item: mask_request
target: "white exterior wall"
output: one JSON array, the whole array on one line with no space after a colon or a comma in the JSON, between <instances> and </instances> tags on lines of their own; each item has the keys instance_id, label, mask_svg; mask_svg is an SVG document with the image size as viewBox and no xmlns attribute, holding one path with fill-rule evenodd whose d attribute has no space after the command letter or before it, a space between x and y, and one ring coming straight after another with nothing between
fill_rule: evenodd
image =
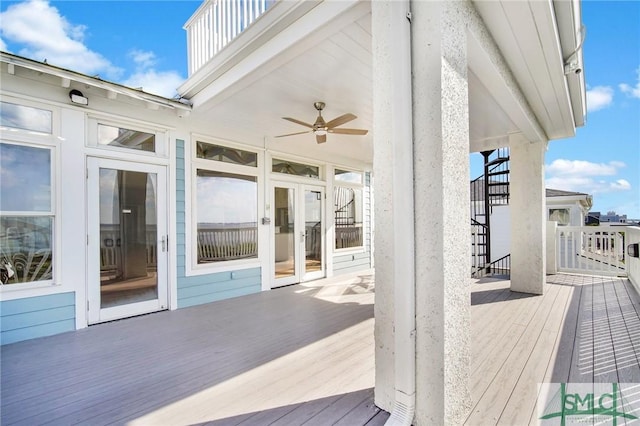
<instances>
[{"instance_id":1,"label":"white exterior wall","mask_svg":"<svg viewBox=\"0 0 640 426\"><path fill-rule=\"evenodd\" d=\"M492 212L490 218L491 246L491 262L495 261L510 253L511 247L511 208L507 205L501 205L491 207Z\"/></svg>"},{"instance_id":2,"label":"white exterior wall","mask_svg":"<svg viewBox=\"0 0 640 426\"><path fill-rule=\"evenodd\" d=\"M169 310L178 308L178 270L184 271L184 258L178 266L179 253L184 253L186 244L184 235L193 231L195 224L184 227L184 218L179 224L178 216L191 215L191 197L184 198L185 174L189 193L193 184L191 177L192 146L196 138L192 135L213 133L196 114L184 114L162 106L158 107L141 100L133 99L121 94L115 95L97 87L90 87L71 81L69 87L63 87L60 77L16 67L13 75L2 64L2 101L30 106L53 111L53 135L39 136L19 131L2 131L2 140L9 142L31 142L55 147L55 157L52 164L55 175L56 221L54 259L54 284L15 284L0 287L0 302L12 302L14 308L18 300L26 300L34 297L66 294L76 301L72 306L65 306L75 312L68 317L75 329L87 327L88 273L89 254L87 247L88 223L96 218L89 216L87 204L87 159L91 157L146 163L165 167L167 179L167 217L169 244L167 289ZM324 172L323 178L311 183L324 187L327 195L325 222L325 249L326 275L331 276L334 272L334 255L347 253L358 262L341 262L346 271L369 268L370 262L369 181L364 173L370 171L367 165L357 161L334 164L323 160L290 157L294 160L319 165ZM368 210L362 211L364 222L364 247L335 253L333 239L332 176L335 167L363 172L363 202ZM138 127L156 131L163 141L161 152L156 155L130 150L98 146L93 140L97 123L104 120L113 125L134 129ZM256 265L264 272L256 278L258 291L262 280L264 290L270 288L272 266L270 260L271 242L267 226L259 225L262 238L260 257ZM259 217L268 217L270 170L263 166L259 191L262 202ZM68 93L75 88L82 91L89 100L89 106L78 106L70 103ZM234 146L260 152L261 161L271 158L270 152L237 142L222 140L220 144ZM233 278L234 269L220 267ZM274 156L289 158L285 153L274 153ZM176 190L178 181L183 193ZM208 140L220 140L211 135ZM180 170L175 166L180 158ZM183 197L177 202L177 194ZM292 176L282 175L285 180Z\"/></svg>"}]
</instances>

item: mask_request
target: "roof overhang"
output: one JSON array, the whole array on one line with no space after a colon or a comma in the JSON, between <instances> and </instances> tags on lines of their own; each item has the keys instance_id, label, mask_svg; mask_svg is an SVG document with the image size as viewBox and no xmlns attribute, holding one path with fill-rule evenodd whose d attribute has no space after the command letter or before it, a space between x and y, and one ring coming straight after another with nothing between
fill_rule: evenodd
<instances>
[{"instance_id":1,"label":"roof overhang","mask_svg":"<svg viewBox=\"0 0 640 426\"><path fill-rule=\"evenodd\" d=\"M179 111L190 112L192 108L190 104L182 101L170 99L107 81L62 68L29 59L4 52L0 52L0 62L7 64L9 74L15 74L15 66L60 78L60 83L62 87L70 87L71 82L75 82L96 88L104 90L106 98L114 99L118 96L124 96L144 102L152 109L165 108Z\"/></svg>"},{"instance_id":2,"label":"roof overhang","mask_svg":"<svg viewBox=\"0 0 640 426\"><path fill-rule=\"evenodd\" d=\"M513 76L519 85L548 140L575 136L575 127L584 125L586 111L584 75L582 71L582 38L580 4L578 0L564 1L538 0L520 1L516 2L508 0L482 1L476 0L474 5L507 63Z\"/></svg>"}]
</instances>

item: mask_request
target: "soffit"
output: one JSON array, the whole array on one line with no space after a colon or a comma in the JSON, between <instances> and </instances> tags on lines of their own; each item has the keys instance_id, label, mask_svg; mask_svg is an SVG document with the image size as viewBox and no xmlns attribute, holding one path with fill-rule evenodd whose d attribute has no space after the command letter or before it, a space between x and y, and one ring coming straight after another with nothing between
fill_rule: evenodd
<instances>
[{"instance_id":1,"label":"soffit","mask_svg":"<svg viewBox=\"0 0 640 426\"><path fill-rule=\"evenodd\" d=\"M271 70L257 78L250 76L209 99L197 99L192 119L200 122L201 132L221 138L310 158L348 163L352 161L373 164L373 134L371 23L371 14L366 11L351 22L333 29L327 37L311 42L302 39L301 44L307 44L298 55L290 57L285 53L272 59L268 66ZM471 152L506 146L508 134L520 131L484 84L486 76L479 78L474 71L481 66L474 66L475 56L470 54L469 92ZM359 117L341 127L369 129L367 136L348 136L329 134L325 144L316 145L313 133L278 139L273 136L307 130L303 127L281 119L286 116L313 123L317 114L312 103L322 100L327 105L323 113L326 121L348 112ZM487 68L483 73L495 72Z\"/></svg>"},{"instance_id":2,"label":"soffit","mask_svg":"<svg viewBox=\"0 0 640 426\"><path fill-rule=\"evenodd\" d=\"M573 136L575 132L575 125L564 68L556 18L551 2L537 1L517 1L502 0L498 1L475 1L474 5L492 36L548 138L553 139Z\"/></svg>"}]
</instances>

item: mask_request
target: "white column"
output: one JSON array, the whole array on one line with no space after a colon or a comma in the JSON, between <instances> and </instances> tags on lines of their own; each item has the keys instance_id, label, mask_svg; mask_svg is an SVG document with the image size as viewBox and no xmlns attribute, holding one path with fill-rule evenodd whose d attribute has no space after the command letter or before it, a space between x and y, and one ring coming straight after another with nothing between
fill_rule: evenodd
<instances>
[{"instance_id":1,"label":"white column","mask_svg":"<svg viewBox=\"0 0 640 426\"><path fill-rule=\"evenodd\" d=\"M512 238L511 249L511 291L535 294L542 294L544 289L546 265L546 204L544 178L544 158L546 147L546 142L538 142L532 143L518 136L511 136L510 141L510 196L511 218L511 235L518 237Z\"/></svg>"},{"instance_id":2,"label":"white column","mask_svg":"<svg viewBox=\"0 0 640 426\"><path fill-rule=\"evenodd\" d=\"M403 199L412 198L412 183L403 189L395 190L394 175L404 167L395 156L394 144L398 143L398 137L395 124L399 118L399 111L394 110L394 102L400 99L395 90L398 79L403 79L410 90L411 77L409 68L403 77L398 68L398 44L401 43L395 30L400 25L408 25L407 17L398 14L398 2L388 2L373 1L371 4L372 12L373 82L373 104L374 118L373 133L374 155L375 197L374 213L376 234L375 265L376 265L375 346L376 367L375 388L375 404L391 413L395 400L395 297L396 273L402 269L399 263L402 259L396 253L396 232L403 222L403 218L396 217L394 205ZM411 102L409 96L406 117L411 118ZM412 153L412 141L409 137L407 149ZM405 170L412 170L411 164L405 164ZM405 49L410 46L408 38L404 43ZM413 269L406 271L412 278ZM413 241L413 234L405 237ZM399 141L406 145L407 140ZM411 261L414 253L410 253Z\"/></svg>"},{"instance_id":3,"label":"white column","mask_svg":"<svg viewBox=\"0 0 640 426\"><path fill-rule=\"evenodd\" d=\"M413 1L412 6L412 47L415 195L416 332L416 408L415 425L462 424L471 408L469 388L470 336L470 266L469 124L468 81L466 15L466 5L461 2Z\"/></svg>"}]
</instances>

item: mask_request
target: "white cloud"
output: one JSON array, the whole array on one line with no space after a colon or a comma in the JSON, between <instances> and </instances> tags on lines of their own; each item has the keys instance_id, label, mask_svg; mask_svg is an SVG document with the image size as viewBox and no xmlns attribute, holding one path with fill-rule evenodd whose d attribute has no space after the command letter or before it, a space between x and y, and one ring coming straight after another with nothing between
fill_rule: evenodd
<instances>
[{"instance_id":1,"label":"white cloud","mask_svg":"<svg viewBox=\"0 0 640 426\"><path fill-rule=\"evenodd\" d=\"M4 12L0 13L1 29L2 37L25 46L19 50L18 54L41 61L46 60L50 64L92 75L97 74L104 74L107 78L115 79L121 76L122 70L115 66L108 60L98 53L91 50L83 43L86 27L82 25L73 25L45 0L29 0L11 6Z\"/></svg>"},{"instance_id":2,"label":"white cloud","mask_svg":"<svg viewBox=\"0 0 640 426\"><path fill-rule=\"evenodd\" d=\"M546 173L555 176L571 177L590 176L611 176L616 174L619 169L626 167L625 163L618 161L612 161L608 163L594 163L587 161L577 160L556 159L551 164L546 166Z\"/></svg>"},{"instance_id":3,"label":"white cloud","mask_svg":"<svg viewBox=\"0 0 640 426\"><path fill-rule=\"evenodd\" d=\"M619 84L619 89L624 93L631 97L640 98L640 69L639 67L636 71L638 77L636 83L633 87L628 84L625 83Z\"/></svg>"},{"instance_id":4,"label":"white cloud","mask_svg":"<svg viewBox=\"0 0 640 426\"><path fill-rule=\"evenodd\" d=\"M167 97L173 97L176 93L177 87L181 85L184 80L182 76L175 71L159 71L154 67L157 61L155 53L151 51L145 51L137 49L133 49L128 54L135 64L136 69L135 73L122 82L125 85L136 88L142 88L144 91Z\"/></svg>"},{"instance_id":5,"label":"white cloud","mask_svg":"<svg viewBox=\"0 0 640 426\"><path fill-rule=\"evenodd\" d=\"M156 57L154 53L150 51L144 51L135 49L131 51L130 50L129 55L133 60L136 64L138 66L142 68L150 68L156 64Z\"/></svg>"},{"instance_id":6,"label":"white cloud","mask_svg":"<svg viewBox=\"0 0 640 426\"><path fill-rule=\"evenodd\" d=\"M8 48L6 44L2 38L0 38L0 51L8 52Z\"/></svg>"},{"instance_id":7,"label":"white cloud","mask_svg":"<svg viewBox=\"0 0 640 426\"><path fill-rule=\"evenodd\" d=\"M546 166L546 173L548 177L545 184L549 188L593 194L627 191L631 189L631 185L626 179L603 179L603 177L615 177L622 168L626 167L625 163L618 161L611 161L608 163L593 163L588 161L576 160L556 159L551 164Z\"/></svg>"},{"instance_id":8,"label":"white cloud","mask_svg":"<svg viewBox=\"0 0 640 426\"><path fill-rule=\"evenodd\" d=\"M139 70L121 83L125 85L136 88L141 88L146 92L168 97L173 97L176 93L177 87L181 85L184 80L182 76L175 71L157 71L154 69L148 69L146 70Z\"/></svg>"},{"instance_id":9,"label":"white cloud","mask_svg":"<svg viewBox=\"0 0 640 426\"><path fill-rule=\"evenodd\" d=\"M587 108L590 112L599 110L610 106L613 100L613 96L614 92L613 88L606 86L597 86L590 89L586 91L587 104Z\"/></svg>"},{"instance_id":10,"label":"white cloud","mask_svg":"<svg viewBox=\"0 0 640 426\"><path fill-rule=\"evenodd\" d=\"M97 75L133 87L141 87L147 92L173 98L184 79L177 71L160 71L156 69L157 58L154 52L135 49L131 50L128 55L134 63L135 71L127 77L124 76L125 70L115 66L107 59L100 54L88 48L84 43L87 26L70 23L59 11L46 0L28 0L9 6L5 12L0 13L0 20L3 24L0 28L0 50L6 50L5 39L21 46L18 55L41 61L46 59L47 63L91 75Z\"/></svg>"}]
</instances>

